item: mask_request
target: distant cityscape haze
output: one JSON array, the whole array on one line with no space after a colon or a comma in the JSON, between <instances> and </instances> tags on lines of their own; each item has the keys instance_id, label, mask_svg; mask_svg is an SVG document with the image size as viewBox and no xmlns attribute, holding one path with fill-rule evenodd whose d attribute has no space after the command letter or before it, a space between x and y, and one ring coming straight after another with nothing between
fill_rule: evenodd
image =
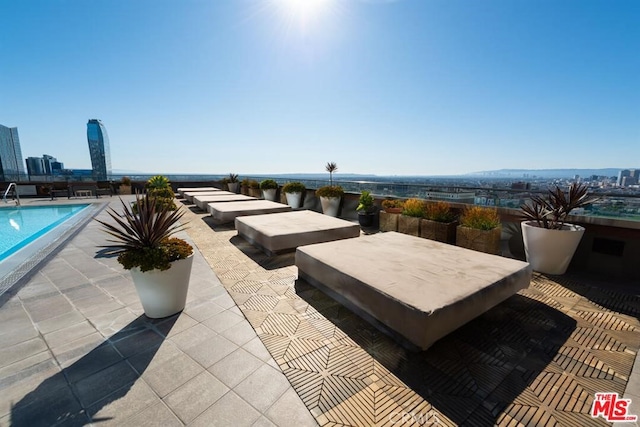
<instances>
[{"instance_id":1,"label":"distant cityscape haze","mask_svg":"<svg viewBox=\"0 0 640 427\"><path fill-rule=\"evenodd\" d=\"M92 2L27 1L2 3L1 10L6 19L0 27L1 84L0 124L19 129L24 158L50 154L70 168L92 168L86 138L87 119L100 118L110 134L112 168L150 172L197 174L251 173L255 174L322 173L326 161L337 161L340 173L388 175L454 175L508 168L529 169L635 167L640 161L640 4L637 0L605 1L469 1L263 0Z\"/></svg>"}]
</instances>

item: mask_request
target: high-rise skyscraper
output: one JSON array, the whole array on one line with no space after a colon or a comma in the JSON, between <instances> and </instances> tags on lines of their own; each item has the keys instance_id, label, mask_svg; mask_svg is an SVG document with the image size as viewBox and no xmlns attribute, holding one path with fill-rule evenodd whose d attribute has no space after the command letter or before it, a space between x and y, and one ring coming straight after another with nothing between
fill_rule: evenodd
<instances>
[{"instance_id":1,"label":"high-rise skyscraper","mask_svg":"<svg viewBox=\"0 0 640 427\"><path fill-rule=\"evenodd\" d=\"M17 127L10 128L0 124L0 181L25 181L27 178L21 150Z\"/></svg>"},{"instance_id":2,"label":"high-rise skyscraper","mask_svg":"<svg viewBox=\"0 0 640 427\"><path fill-rule=\"evenodd\" d=\"M111 165L109 141L106 129L100 120L94 119L89 119L87 126L87 136L91 159L93 174L93 178L96 180L108 180L111 175Z\"/></svg>"},{"instance_id":3,"label":"high-rise skyscraper","mask_svg":"<svg viewBox=\"0 0 640 427\"><path fill-rule=\"evenodd\" d=\"M27 170L29 177L47 175L45 166L44 159L40 157L28 157L26 160Z\"/></svg>"}]
</instances>

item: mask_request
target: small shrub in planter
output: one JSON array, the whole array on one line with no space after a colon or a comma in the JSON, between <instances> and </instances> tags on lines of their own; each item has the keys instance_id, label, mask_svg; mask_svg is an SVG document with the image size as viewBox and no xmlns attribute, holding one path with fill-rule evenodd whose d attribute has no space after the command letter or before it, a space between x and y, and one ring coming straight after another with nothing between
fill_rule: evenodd
<instances>
[{"instance_id":1,"label":"small shrub in planter","mask_svg":"<svg viewBox=\"0 0 640 427\"><path fill-rule=\"evenodd\" d=\"M424 201L413 198L405 201L402 214L398 219L398 231L407 234L415 236L419 236L420 220L423 216L424 212Z\"/></svg>"},{"instance_id":2,"label":"small shrub in planter","mask_svg":"<svg viewBox=\"0 0 640 427\"><path fill-rule=\"evenodd\" d=\"M382 202L382 206L386 213L394 213L398 214L402 213L402 212L404 208L404 200L396 199L387 199L383 201Z\"/></svg>"},{"instance_id":3,"label":"small shrub in planter","mask_svg":"<svg viewBox=\"0 0 640 427\"><path fill-rule=\"evenodd\" d=\"M458 246L483 252L493 254L500 254L500 248L501 226L500 218L495 208L488 208L477 206L472 206L465 209L460 218L460 224L457 228L456 235L456 243Z\"/></svg>"},{"instance_id":4,"label":"small shrub in planter","mask_svg":"<svg viewBox=\"0 0 640 427\"><path fill-rule=\"evenodd\" d=\"M344 191L341 186L325 186L317 189L315 193L317 197L325 197L330 198L341 197L344 195Z\"/></svg>"},{"instance_id":5,"label":"small shrub in planter","mask_svg":"<svg viewBox=\"0 0 640 427\"><path fill-rule=\"evenodd\" d=\"M274 201L276 200L276 193L278 186L275 180L269 179L265 179L260 184L260 188L263 192L264 198L265 200Z\"/></svg>"},{"instance_id":6,"label":"small shrub in planter","mask_svg":"<svg viewBox=\"0 0 640 427\"><path fill-rule=\"evenodd\" d=\"M375 199L368 190L363 190L361 194L359 199L359 203L357 207L359 223L362 228L368 230L372 228L374 224L375 218L375 213L376 207L374 203Z\"/></svg>"},{"instance_id":7,"label":"small shrub in planter","mask_svg":"<svg viewBox=\"0 0 640 427\"><path fill-rule=\"evenodd\" d=\"M298 208L301 204L302 198L306 191L305 185L299 182L289 182L282 187L282 191L285 195L288 204L293 208Z\"/></svg>"},{"instance_id":8,"label":"small shrub in planter","mask_svg":"<svg viewBox=\"0 0 640 427\"><path fill-rule=\"evenodd\" d=\"M254 180L249 180L249 195L253 197L261 197L260 184L258 181Z\"/></svg>"},{"instance_id":9,"label":"small shrub in planter","mask_svg":"<svg viewBox=\"0 0 640 427\"><path fill-rule=\"evenodd\" d=\"M420 235L421 237L446 243L455 244L457 222L455 213L452 211L449 203L442 201L436 202L428 202L425 204L424 217L421 221L420 228Z\"/></svg>"}]
</instances>

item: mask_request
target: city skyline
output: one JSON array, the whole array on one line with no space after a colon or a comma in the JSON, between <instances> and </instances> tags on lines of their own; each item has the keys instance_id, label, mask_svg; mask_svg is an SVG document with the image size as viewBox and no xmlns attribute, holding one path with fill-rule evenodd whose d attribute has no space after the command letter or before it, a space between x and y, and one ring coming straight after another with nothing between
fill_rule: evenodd
<instances>
[{"instance_id":1,"label":"city skyline","mask_svg":"<svg viewBox=\"0 0 640 427\"><path fill-rule=\"evenodd\" d=\"M508 168L528 169L634 167L640 162L640 29L640 2L622 0L613 6L605 1L522 2L498 1L475 3L467 1L261 0L206 2L143 1L131 3L92 2L90 6L75 0L63 4L33 1L4 3L1 10L13 18L0 28L0 51L7 60L0 71L4 99L0 106L0 123L19 128L24 159L48 152L65 161L67 168L91 168L84 125L89 118L99 118L110 129L112 168L122 170L217 174L322 173L326 161L336 161L340 172L383 175L452 175ZM96 15L104 25L95 25Z\"/></svg>"}]
</instances>

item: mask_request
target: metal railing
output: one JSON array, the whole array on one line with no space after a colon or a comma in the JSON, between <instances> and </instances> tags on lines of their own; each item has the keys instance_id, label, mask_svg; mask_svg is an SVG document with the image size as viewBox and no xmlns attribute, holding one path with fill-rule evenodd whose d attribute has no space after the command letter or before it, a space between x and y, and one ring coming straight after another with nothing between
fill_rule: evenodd
<instances>
[{"instance_id":1,"label":"metal railing","mask_svg":"<svg viewBox=\"0 0 640 427\"><path fill-rule=\"evenodd\" d=\"M20 202L19 195L17 190L17 186L15 182L11 182L7 188L4 193L3 198L4 203L8 203L7 198L7 197L9 193L13 188L13 195L17 206L20 206Z\"/></svg>"}]
</instances>

